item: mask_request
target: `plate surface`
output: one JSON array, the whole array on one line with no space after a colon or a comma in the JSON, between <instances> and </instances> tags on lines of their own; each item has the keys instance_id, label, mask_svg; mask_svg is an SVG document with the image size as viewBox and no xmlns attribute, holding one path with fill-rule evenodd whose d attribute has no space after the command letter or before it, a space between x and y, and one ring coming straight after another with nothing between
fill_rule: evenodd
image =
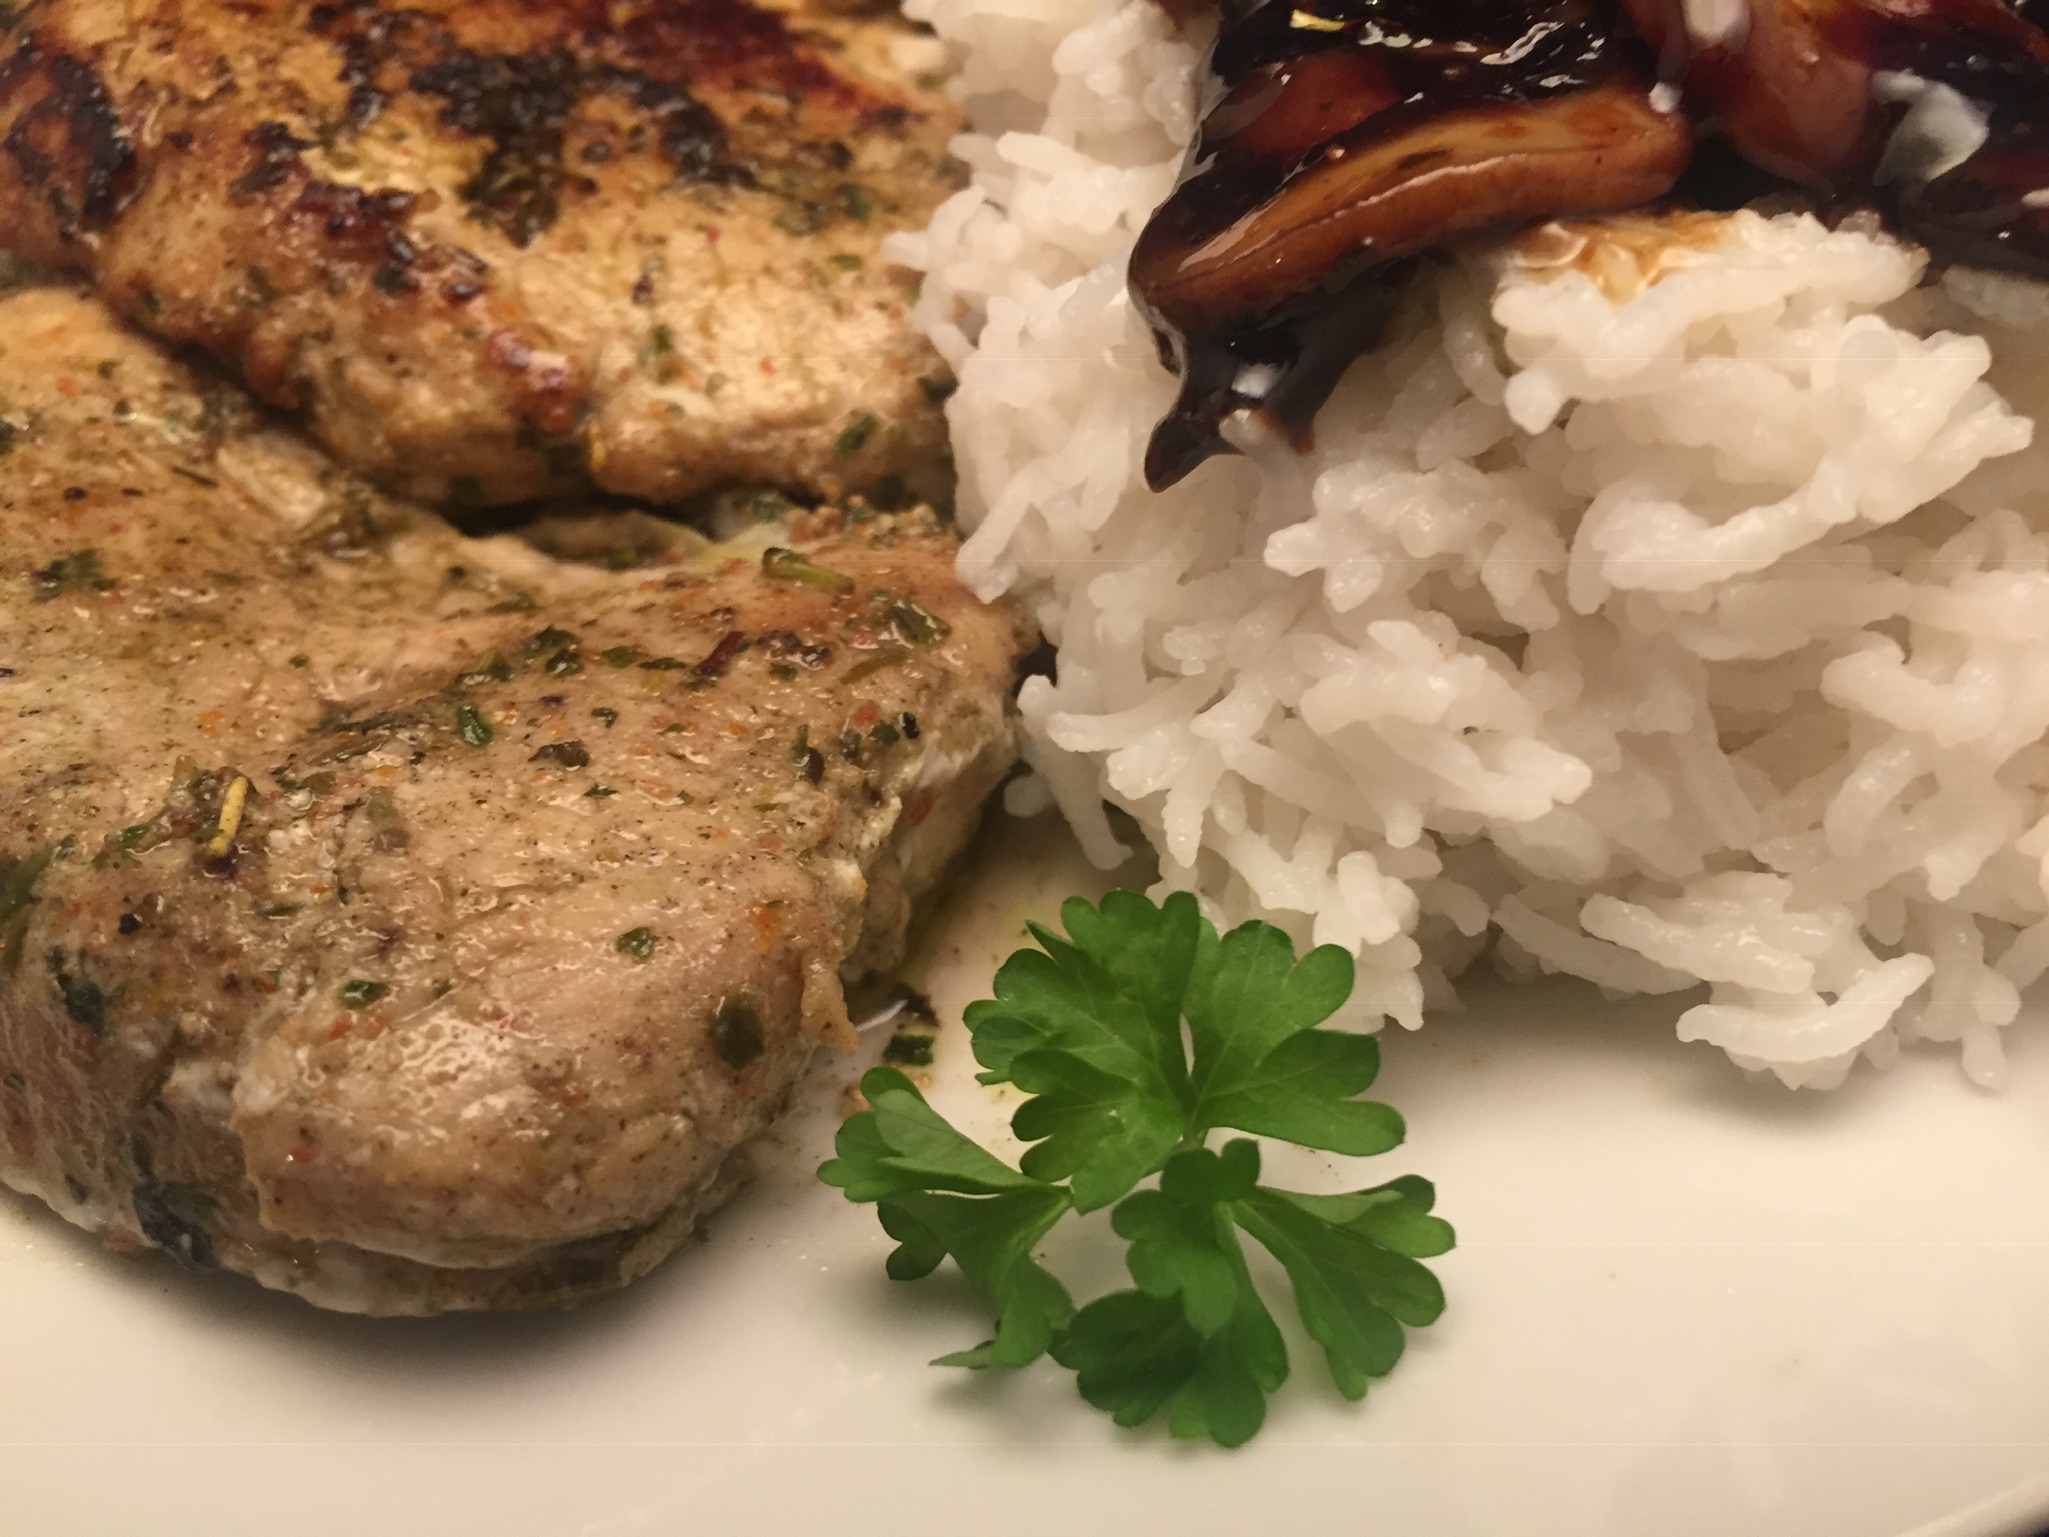
<instances>
[{"instance_id":1,"label":"plate surface","mask_svg":"<svg viewBox=\"0 0 2049 1537\"><path fill-rule=\"evenodd\" d=\"M575 1315L382 1322L328 1316L232 1280L184 1275L157 1258L117 1260L26 1201L0 1194L0 1521L8 1537L234 1537L290 1531L294 1537L637 1537L641 1534L1243 1532L1323 1527L1436 1537L2019 1536L2049 1524L2049 1022L2039 1007L2008 1034L2014 1070L2003 1094L1972 1091L1948 1055L1909 1053L1890 1076L1862 1071L1837 1095L1797 1095L1747 1081L1716 1052L1675 1043L1668 1007L1613 1006L1575 989L1490 991L1468 1013L1389 1040L1378 1094L1408 1116L1410 1143L1380 1160L1270 1160L1268 1177L1307 1188L1428 1174L1462 1243L1437 1265L1451 1306L1361 1406L1343 1403L1302 1338L1263 1437L1236 1455L1115 1430L1049 1365L1001 1380L927 1368L925 1360L983 1337L987 1317L952 1281L890 1284L874 1217L811 1180L860 1063L822 1063L804 1109L762 1154L756 1184L691 1249L625 1296ZM943 1020L933 1096L963 1124L994 1138L1008 1110L977 1085L959 1016L1032 917L1101 882L1045 821L996 828L916 967ZM1117 1281L1115 1248L1085 1231L1051 1256L1079 1293Z\"/></svg>"}]
</instances>

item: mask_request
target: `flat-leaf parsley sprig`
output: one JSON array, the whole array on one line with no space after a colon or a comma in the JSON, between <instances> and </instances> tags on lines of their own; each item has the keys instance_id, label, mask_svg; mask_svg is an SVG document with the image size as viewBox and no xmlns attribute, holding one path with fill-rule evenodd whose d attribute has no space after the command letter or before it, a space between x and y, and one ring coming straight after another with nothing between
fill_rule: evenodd
<instances>
[{"instance_id":1,"label":"flat-leaf parsley sprig","mask_svg":"<svg viewBox=\"0 0 2049 1537\"><path fill-rule=\"evenodd\" d=\"M1443 1289L1419 1260L1451 1249L1453 1229L1431 1213L1433 1187L1413 1176L1342 1195L1311 1195L1261 1186L1259 1145L1239 1137L1212 1151L1210 1133L1229 1128L1351 1156L1383 1153L1401 1143L1406 1128L1391 1107L1357 1098L1377 1077L1379 1053L1373 1038L1319 1027L1351 994L1354 964L1342 949L1321 946L1299 960L1282 931L1255 921L1220 936L1185 892L1157 905L1137 893L1112 892L1099 907L1077 897L1062 907L1065 936L1032 924L1039 948L1018 950L996 974L994 994L965 1012L984 1084L1010 1083L1028 1093L1011 1126L1030 1147L1015 1170L949 1125L900 1071L878 1067L861 1080L870 1109L848 1119L820 1176L856 1202L871 1202L897 1246L886 1268L899 1281L927 1276L948 1256L998 1310L995 1336L936 1364L1020 1367L1046 1354L1076 1373L1082 1396L1129 1427L1165 1410L1172 1434L1239 1446L1257 1432L1290 1364L1281 1334L1249 1271L1240 1235L1250 1236L1285 1269L1306 1331L1321 1346L1338 1389L1354 1400L1399 1360L1406 1326L1427 1326L1443 1311ZM1135 1286L1077 1306L1034 1252L1063 1216L1113 1205L1112 1229L1130 1243L1126 1263Z\"/></svg>"}]
</instances>

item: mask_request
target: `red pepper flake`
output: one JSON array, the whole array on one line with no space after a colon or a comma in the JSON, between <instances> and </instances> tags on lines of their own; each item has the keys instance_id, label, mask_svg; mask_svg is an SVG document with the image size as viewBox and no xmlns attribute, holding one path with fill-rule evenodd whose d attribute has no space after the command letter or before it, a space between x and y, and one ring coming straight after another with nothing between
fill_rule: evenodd
<instances>
[{"instance_id":1,"label":"red pepper flake","mask_svg":"<svg viewBox=\"0 0 2049 1537\"><path fill-rule=\"evenodd\" d=\"M863 704L854 712L853 721L857 726L866 727L872 725L879 717L879 707L871 701Z\"/></svg>"},{"instance_id":2,"label":"red pepper flake","mask_svg":"<svg viewBox=\"0 0 2049 1537\"><path fill-rule=\"evenodd\" d=\"M774 375L777 371L774 363L771 359L763 358L760 363L761 372L766 375Z\"/></svg>"}]
</instances>

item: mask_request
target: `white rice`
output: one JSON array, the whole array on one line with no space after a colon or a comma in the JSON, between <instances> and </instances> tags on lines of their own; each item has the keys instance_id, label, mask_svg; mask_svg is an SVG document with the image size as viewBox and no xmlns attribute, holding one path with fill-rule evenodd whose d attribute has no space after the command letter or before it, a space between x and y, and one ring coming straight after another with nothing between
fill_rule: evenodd
<instances>
[{"instance_id":1,"label":"white rice","mask_svg":"<svg viewBox=\"0 0 2049 1537\"><path fill-rule=\"evenodd\" d=\"M1012 787L1013 811L1060 807L1100 863L1125 858L1102 803L1129 811L1159 855L1162 889L1193 888L1225 923L1256 916L1359 956L1358 1022L1416 1025L1482 953L1512 975L1568 972L1624 994L1706 988L1678 1028L1798 1087L1841 1083L1859 1053L1883 1065L1910 1038L1958 1043L1969 1076L1993 1083L2019 996L2049 965L2049 448L2033 448L2030 413L2049 409L2049 296L2029 284L1964 272L1925 287L1919 250L1796 215L1537 235L1448 262L1325 410L1308 457L1244 432L1245 458L1214 461L1165 495L1143 488L1142 447L1175 391L1124 291L1127 253L1189 140L1198 56L1151 0L906 0L958 50L976 131L958 143L975 181L893 255L926 274L918 314L961 378L950 412L962 477L963 578L980 593L1023 592L1058 649L1058 681L1033 679L1022 695L1034 776Z\"/></svg>"}]
</instances>

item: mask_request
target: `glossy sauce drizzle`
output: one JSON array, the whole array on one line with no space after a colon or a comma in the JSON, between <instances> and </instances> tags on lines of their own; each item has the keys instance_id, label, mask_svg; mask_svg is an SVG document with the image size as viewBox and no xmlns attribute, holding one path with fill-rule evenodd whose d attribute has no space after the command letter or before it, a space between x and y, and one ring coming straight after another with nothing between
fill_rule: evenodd
<instances>
[{"instance_id":1,"label":"glossy sauce drizzle","mask_svg":"<svg viewBox=\"0 0 2049 1537\"><path fill-rule=\"evenodd\" d=\"M1940 0L1928 8L1898 16L1868 3L1838 4L1821 14L1820 26L1829 48L1868 64L1874 72L1876 110L1887 147L1864 179L1833 189L1838 196L1869 198L1902 230L1944 260L1991 267L2049 280L2049 36L2029 21L2026 5L2009 9L1999 0ZM1976 116L1983 141L1960 160L1925 178L1901 163L1896 141L1921 92L1932 85L1955 93L1965 116ZM2049 11L2049 0L2033 0L2032 13L2038 21ZM1940 141L1924 146L1924 153L1941 156Z\"/></svg>"},{"instance_id":2,"label":"glossy sauce drizzle","mask_svg":"<svg viewBox=\"0 0 2049 1537\"><path fill-rule=\"evenodd\" d=\"M1683 123L1652 108L1649 52L1623 32L1616 8L1578 0L1529 5L1503 0L1318 0L1231 3L1211 55L1200 132L1180 185L1145 230L1132 261L1133 290L1185 388L1148 451L1147 477L1156 488L1175 482L1223 446L1217 428L1233 412L1254 407L1300 442L1344 368L1377 339L1399 282L1390 265L1461 232L1549 212L1593 212L1632 206L1663 193L1684 167L1688 142Z\"/></svg>"},{"instance_id":3,"label":"glossy sauce drizzle","mask_svg":"<svg viewBox=\"0 0 2049 1537\"><path fill-rule=\"evenodd\" d=\"M1300 445L1347 366L1378 340L1411 258L1465 232L1544 217L1616 211L1664 198L1687 170L1694 146L1687 108L1728 125L1731 143L1776 174L1796 176L1829 197L1875 202L1906 231L1950 258L2049 274L2049 41L2024 12L2049 13L2049 0L1921 0L1909 11L1875 0L1750 0L1753 42L1717 48L1687 38L1678 1L1613 0L1225 0L1201 104L1202 127L1177 188L1141 235L1131 266L1132 290L1182 391L1149 445L1145 474L1155 489L1171 485L1225 446L1219 428L1233 413L1254 410ZM1903 174L1893 137L1931 85L1968 101L1984 132L1965 156ZM1857 89L1818 136L1800 67L1760 68L1757 40L1804 30L1829 67L1851 68ZM1802 151L1826 137L1828 164Z\"/></svg>"}]
</instances>

